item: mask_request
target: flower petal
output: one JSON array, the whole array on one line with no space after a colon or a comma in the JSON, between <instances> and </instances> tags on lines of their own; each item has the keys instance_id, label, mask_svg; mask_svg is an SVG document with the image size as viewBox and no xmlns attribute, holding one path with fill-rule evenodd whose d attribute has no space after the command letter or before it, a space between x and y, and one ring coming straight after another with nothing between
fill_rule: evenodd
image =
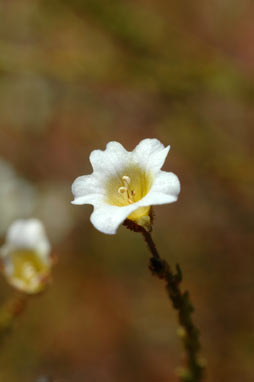
<instances>
[{"instance_id":1,"label":"flower petal","mask_svg":"<svg viewBox=\"0 0 254 382\"><path fill-rule=\"evenodd\" d=\"M159 140L155 139L144 139L138 144L132 153L135 161L150 172L156 173L160 170L164 163L170 148L170 146L165 147Z\"/></svg>"},{"instance_id":2,"label":"flower petal","mask_svg":"<svg viewBox=\"0 0 254 382\"><path fill-rule=\"evenodd\" d=\"M178 177L174 173L170 172L160 171L156 176L153 184L148 194L142 199L137 203L143 206L164 204L174 202L177 200L180 189L180 183Z\"/></svg>"},{"instance_id":3,"label":"flower petal","mask_svg":"<svg viewBox=\"0 0 254 382\"><path fill-rule=\"evenodd\" d=\"M10 227L7 233L7 239L6 246L13 248L33 249L37 251L44 260L48 259L50 250L50 245L48 240L43 226L41 222L37 219L30 219L26 220L18 220L13 223Z\"/></svg>"},{"instance_id":4,"label":"flower petal","mask_svg":"<svg viewBox=\"0 0 254 382\"><path fill-rule=\"evenodd\" d=\"M152 186L151 192L152 191L157 191L170 195L177 197L180 192L180 182L178 177L173 173L172 172L160 171L158 175L156 177Z\"/></svg>"},{"instance_id":5,"label":"flower petal","mask_svg":"<svg viewBox=\"0 0 254 382\"><path fill-rule=\"evenodd\" d=\"M172 195L168 195L160 192L152 192L150 191L146 196L137 203L140 207L150 206L155 205L159 205L171 203L177 201L177 197Z\"/></svg>"},{"instance_id":6,"label":"flower petal","mask_svg":"<svg viewBox=\"0 0 254 382\"><path fill-rule=\"evenodd\" d=\"M103 195L101 194L91 194L89 195L81 196L77 198L76 198L72 201L71 202L72 204L77 205L89 204L95 206L95 205L104 201Z\"/></svg>"},{"instance_id":7,"label":"flower petal","mask_svg":"<svg viewBox=\"0 0 254 382\"><path fill-rule=\"evenodd\" d=\"M99 150L94 150L90 155L90 161L92 165L94 172L100 174L101 179L105 179L112 175L117 175L119 171L127 165L130 154L120 143L112 141L108 143L105 151Z\"/></svg>"},{"instance_id":8,"label":"flower petal","mask_svg":"<svg viewBox=\"0 0 254 382\"><path fill-rule=\"evenodd\" d=\"M129 215L129 214L139 207L135 204L130 205L123 207L119 207L105 204L98 207L95 207L94 211L91 216L90 219L95 228L102 232L106 234L115 234L119 226Z\"/></svg>"},{"instance_id":9,"label":"flower petal","mask_svg":"<svg viewBox=\"0 0 254 382\"><path fill-rule=\"evenodd\" d=\"M93 205L102 200L105 196L105 192L104 187L101 186L100 182L97 177L93 174L89 174L91 175L86 175L76 178L72 185L72 192L74 196L74 201L73 199L72 204L91 204Z\"/></svg>"}]
</instances>

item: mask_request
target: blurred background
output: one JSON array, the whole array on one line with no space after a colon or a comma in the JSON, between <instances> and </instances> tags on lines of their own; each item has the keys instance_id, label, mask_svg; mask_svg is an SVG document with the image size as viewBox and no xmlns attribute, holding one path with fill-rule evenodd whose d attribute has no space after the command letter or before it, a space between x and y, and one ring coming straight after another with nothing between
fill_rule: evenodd
<instances>
[{"instance_id":1,"label":"blurred background","mask_svg":"<svg viewBox=\"0 0 254 382\"><path fill-rule=\"evenodd\" d=\"M167 299L163 284L148 272L148 253L141 237L121 227L116 236L108 236L96 231L89 221L91 206L72 206L71 184L77 176L90 173L89 153L95 148L103 149L109 140L119 141L131 151L142 138L154 137L172 148L163 169L175 172L181 180L182 190L178 203L155 207L154 238L161 253L173 266L179 261L184 274L184 288L190 290L196 310L194 318L202 333L203 356L207 359L207 382L250 382L254 380L254 309L253 257L251 250L253 219L253 169L251 165L253 149L254 89L253 1L221 0L173 1L157 0L0 0L0 228L1 242L10 223L17 218L34 216L43 220L59 263L54 267L52 284L45 293L30 300L26 310L0 348L0 380L4 382L44 382L50 377L53 382L127 382L131 381L162 382L177 381L176 368L183 363L184 355L177 333L178 326L176 316ZM0 282L0 300L2 305L13 293L2 276Z\"/></svg>"}]
</instances>

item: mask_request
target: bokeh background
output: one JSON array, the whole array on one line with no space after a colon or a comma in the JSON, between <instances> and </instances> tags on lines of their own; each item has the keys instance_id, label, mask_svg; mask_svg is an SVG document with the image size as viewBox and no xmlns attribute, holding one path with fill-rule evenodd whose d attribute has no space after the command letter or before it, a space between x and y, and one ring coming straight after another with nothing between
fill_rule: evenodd
<instances>
[{"instance_id":1,"label":"bokeh background","mask_svg":"<svg viewBox=\"0 0 254 382\"><path fill-rule=\"evenodd\" d=\"M253 254L251 250L253 215L253 169L251 163L253 150L254 90L253 0L219 0L173 1L155 0L0 0L0 234L2 243L8 226L15 218L35 216L43 220L58 260L53 272L53 282L45 293L30 300L27 309L0 347L0 380L4 382L36 382L51 377L53 382L126 382L133 381L160 382L177 381L175 370L183 361L184 354L177 334L178 324L161 282L151 276L148 270L148 253L141 237L121 227L114 237L97 232L89 222L91 206L71 206L71 184L77 176L91 172L88 156L94 148L103 149L109 140L119 141L131 151L142 138L155 137L172 147L164 168L178 174L183 187L178 203L155 208L154 238L162 254L171 264L180 263L184 274L184 287L190 290L196 310L194 317L202 333L203 356L207 359L207 382L250 382L254 380L254 309ZM2 304L12 296L12 290L1 276L0 283L0 300Z\"/></svg>"}]
</instances>

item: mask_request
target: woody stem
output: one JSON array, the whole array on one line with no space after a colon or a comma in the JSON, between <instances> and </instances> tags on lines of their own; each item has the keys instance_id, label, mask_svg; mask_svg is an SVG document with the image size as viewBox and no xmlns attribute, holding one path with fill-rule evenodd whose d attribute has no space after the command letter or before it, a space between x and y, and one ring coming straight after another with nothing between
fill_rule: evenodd
<instances>
[{"instance_id":1,"label":"woody stem","mask_svg":"<svg viewBox=\"0 0 254 382\"><path fill-rule=\"evenodd\" d=\"M182 372L180 377L182 382L202 382L203 380L204 368L199 359L200 344L199 339L199 331L193 322L192 315L194 308L191 302L188 291L182 292L180 288L180 284L182 280L182 272L179 265L176 266L176 274L172 271L168 263L160 257L154 242L150 233L143 229L141 232L148 247L152 255L150 261L149 268L154 276L155 276L166 281L166 289L174 309L178 312L178 320L182 330L182 338L187 360L187 369Z\"/></svg>"}]
</instances>

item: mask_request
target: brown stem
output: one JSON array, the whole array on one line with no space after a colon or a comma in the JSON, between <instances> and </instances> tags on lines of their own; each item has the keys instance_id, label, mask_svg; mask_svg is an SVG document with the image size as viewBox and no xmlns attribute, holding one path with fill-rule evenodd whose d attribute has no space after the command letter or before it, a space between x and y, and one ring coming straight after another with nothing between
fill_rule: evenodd
<instances>
[{"instance_id":1,"label":"brown stem","mask_svg":"<svg viewBox=\"0 0 254 382\"><path fill-rule=\"evenodd\" d=\"M152 255L149 267L153 275L157 276L157 277L166 281L166 288L170 299L173 305L174 309L178 311L178 319L181 326L180 334L182 338L187 357L187 369L181 373L181 381L186 382L201 382L203 379L203 374L204 368L199 359L200 344L199 339L199 331L195 326L192 320L192 314L194 310L188 291L182 292L180 289L180 284L182 280L182 273L178 264L176 267L176 273L173 273L168 263L160 257L150 233L143 229L138 231L141 232L145 240Z\"/></svg>"}]
</instances>

